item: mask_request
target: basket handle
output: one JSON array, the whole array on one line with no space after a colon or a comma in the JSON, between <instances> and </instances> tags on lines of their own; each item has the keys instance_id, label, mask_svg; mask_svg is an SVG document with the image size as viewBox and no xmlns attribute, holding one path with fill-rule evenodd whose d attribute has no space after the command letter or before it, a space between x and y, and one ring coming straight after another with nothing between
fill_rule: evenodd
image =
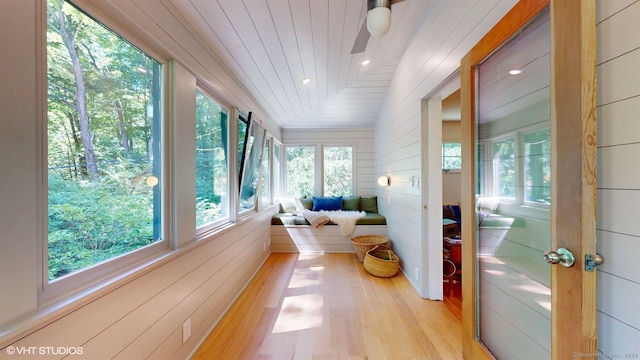
<instances>
[{"instance_id":1,"label":"basket handle","mask_svg":"<svg viewBox=\"0 0 640 360\"><path fill-rule=\"evenodd\" d=\"M378 250L384 251L386 250L388 252L389 258L388 260L380 259L382 260L391 262L392 261L393 261L394 252L388 247L385 245L376 245L371 249L366 252L369 253Z\"/></svg>"},{"instance_id":2,"label":"basket handle","mask_svg":"<svg viewBox=\"0 0 640 360\"><path fill-rule=\"evenodd\" d=\"M391 251L391 250L388 246L379 244L377 245L376 245L371 249L366 252L371 252L377 250L382 250L382 251L386 250Z\"/></svg>"}]
</instances>

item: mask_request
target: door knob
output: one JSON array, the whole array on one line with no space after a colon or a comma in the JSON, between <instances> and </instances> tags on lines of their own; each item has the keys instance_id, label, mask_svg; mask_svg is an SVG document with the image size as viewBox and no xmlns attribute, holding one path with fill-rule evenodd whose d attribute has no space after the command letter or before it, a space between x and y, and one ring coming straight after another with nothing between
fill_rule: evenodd
<instances>
[{"instance_id":1,"label":"door knob","mask_svg":"<svg viewBox=\"0 0 640 360\"><path fill-rule=\"evenodd\" d=\"M573 255L569 249L563 248L559 248L555 251L546 251L543 256L545 261L551 264L559 264L566 268L573 266L575 260Z\"/></svg>"}]
</instances>

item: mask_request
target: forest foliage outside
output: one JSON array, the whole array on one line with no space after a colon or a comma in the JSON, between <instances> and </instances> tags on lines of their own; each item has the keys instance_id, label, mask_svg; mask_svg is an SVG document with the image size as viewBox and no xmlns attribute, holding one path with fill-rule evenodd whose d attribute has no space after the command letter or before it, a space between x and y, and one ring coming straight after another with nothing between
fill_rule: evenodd
<instances>
[{"instance_id":1,"label":"forest foliage outside","mask_svg":"<svg viewBox=\"0 0 640 360\"><path fill-rule=\"evenodd\" d=\"M322 146L323 158L323 166L321 176L324 180L323 183L322 196L348 196L353 195L354 172L353 169L353 146ZM305 146L286 146L286 192L287 196L320 196L316 191L315 181L316 177L316 153L315 146L303 145Z\"/></svg>"},{"instance_id":2,"label":"forest foliage outside","mask_svg":"<svg viewBox=\"0 0 640 360\"><path fill-rule=\"evenodd\" d=\"M162 65L115 33L64 0L47 0L47 77L48 103L47 116L48 278L53 280L158 242L162 237L162 150ZM266 130L255 121L241 115L236 128L231 130L228 111L202 91L198 91L196 97L196 217L194 226L199 227L212 224L229 216L230 192L232 188L229 173L230 136L237 133L238 172L242 177L239 186L240 212L254 210L262 191L268 203L270 192L269 145ZM353 190L353 147L328 147L324 164L325 194L350 195ZM314 147L288 148L287 161L289 188L297 196L314 194Z\"/></svg>"},{"instance_id":3,"label":"forest foliage outside","mask_svg":"<svg viewBox=\"0 0 640 360\"><path fill-rule=\"evenodd\" d=\"M223 197L228 197L228 156L227 152L228 136L228 111L221 106L203 92L199 91L196 94L196 228L211 223L228 215L228 201L223 201Z\"/></svg>"},{"instance_id":4,"label":"forest foliage outside","mask_svg":"<svg viewBox=\"0 0 640 360\"><path fill-rule=\"evenodd\" d=\"M153 243L160 239L160 188L162 181L160 174L160 79L161 67L159 63L111 31L62 0L49 0L47 6L47 45L48 113L47 135L48 149L48 219L49 275L50 280Z\"/></svg>"}]
</instances>

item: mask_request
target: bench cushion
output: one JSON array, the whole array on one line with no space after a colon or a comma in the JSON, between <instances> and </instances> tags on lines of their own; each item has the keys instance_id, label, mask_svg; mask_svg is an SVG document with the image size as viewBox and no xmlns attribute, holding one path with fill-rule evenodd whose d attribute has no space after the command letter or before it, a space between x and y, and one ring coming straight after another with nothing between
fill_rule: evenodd
<instances>
[{"instance_id":1,"label":"bench cushion","mask_svg":"<svg viewBox=\"0 0 640 360\"><path fill-rule=\"evenodd\" d=\"M278 213L272 217L271 224L274 225L309 225L309 224L302 215L294 215L291 213ZM386 225L386 218L378 213L370 213L368 212L364 218L361 218L356 221L356 225ZM336 225L331 223L330 223L332 225Z\"/></svg>"}]
</instances>

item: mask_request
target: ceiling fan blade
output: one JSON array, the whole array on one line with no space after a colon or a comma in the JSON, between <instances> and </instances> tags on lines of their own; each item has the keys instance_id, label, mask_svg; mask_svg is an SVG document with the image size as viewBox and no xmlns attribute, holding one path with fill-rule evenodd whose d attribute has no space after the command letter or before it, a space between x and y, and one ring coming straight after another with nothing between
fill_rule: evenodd
<instances>
[{"instance_id":1,"label":"ceiling fan blade","mask_svg":"<svg viewBox=\"0 0 640 360\"><path fill-rule=\"evenodd\" d=\"M391 4L394 5L392 4L398 3L406 0L391 0Z\"/></svg>"},{"instance_id":2,"label":"ceiling fan blade","mask_svg":"<svg viewBox=\"0 0 640 360\"><path fill-rule=\"evenodd\" d=\"M355 54L364 52L366 48L370 35L369 31L367 29L366 22L366 18L362 25L355 41L353 47L351 51L351 54Z\"/></svg>"}]
</instances>

